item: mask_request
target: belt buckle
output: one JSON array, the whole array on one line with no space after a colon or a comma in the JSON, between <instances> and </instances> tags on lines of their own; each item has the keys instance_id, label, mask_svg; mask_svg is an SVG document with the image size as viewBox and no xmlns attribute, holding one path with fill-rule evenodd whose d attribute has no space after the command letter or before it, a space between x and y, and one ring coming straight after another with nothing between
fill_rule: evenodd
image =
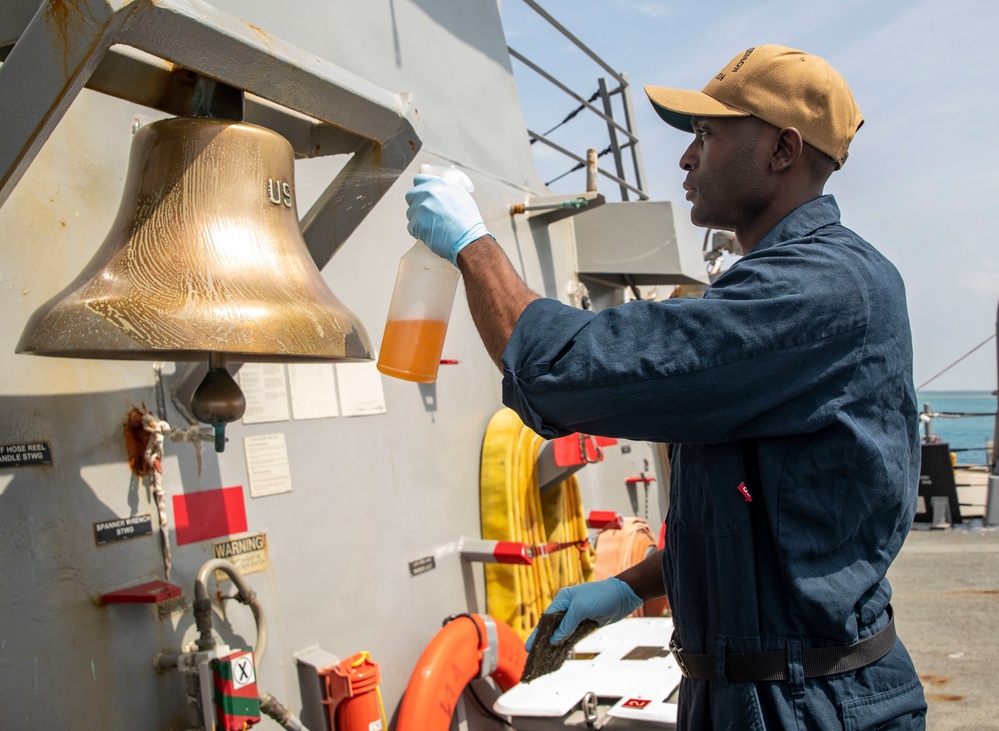
<instances>
[{"instance_id":1,"label":"belt buckle","mask_svg":"<svg viewBox=\"0 0 999 731\"><path fill-rule=\"evenodd\" d=\"M671 637L668 647L683 676L686 677L691 677L682 656L683 648L676 642L675 638Z\"/></svg>"}]
</instances>

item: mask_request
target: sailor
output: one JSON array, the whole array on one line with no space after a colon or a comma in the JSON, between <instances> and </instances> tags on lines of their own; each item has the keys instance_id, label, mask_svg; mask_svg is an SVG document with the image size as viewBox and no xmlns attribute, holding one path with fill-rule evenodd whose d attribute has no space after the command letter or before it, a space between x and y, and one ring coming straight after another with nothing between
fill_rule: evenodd
<instances>
[{"instance_id":1,"label":"sailor","mask_svg":"<svg viewBox=\"0 0 999 731\"><path fill-rule=\"evenodd\" d=\"M675 630L671 647L685 674L679 690L679 729L910 729L926 727L923 689L907 652L895 634L886 571L902 545L914 515L920 461L910 333L903 283L894 266L871 245L842 225L836 200L823 192L826 180L846 162L850 142L864 120L844 79L824 59L798 50L766 44L739 52L700 92L650 86L645 90L661 119L694 137L679 161L694 225L733 231L744 255L709 287L703 298L636 301L598 312L579 310L530 291L486 228L471 197L461 187L440 178L418 176L407 195L410 232L461 269L472 316L488 351L502 372L503 401L540 435L554 437L576 432L674 444L666 548L616 577L563 589L546 612L567 611L551 642L558 642L587 617L602 624L620 619L663 591L669 596Z\"/></svg>"}]
</instances>

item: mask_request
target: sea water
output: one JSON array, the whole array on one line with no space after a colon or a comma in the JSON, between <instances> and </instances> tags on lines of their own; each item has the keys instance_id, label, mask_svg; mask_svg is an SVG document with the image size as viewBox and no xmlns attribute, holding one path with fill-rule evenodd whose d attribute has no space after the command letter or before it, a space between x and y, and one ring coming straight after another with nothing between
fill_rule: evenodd
<instances>
[{"instance_id":1,"label":"sea water","mask_svg":"<svg viewBox=\"0 0 999 731\"><path fill-rule=\"evenodd\" d=\"M949 447L956 452L958 462L966 464L986 464L986 442L993 439L997 397L988 391L919 391L917 395L918 407L921 413L927 404L932 412L970 414L989 414L985 416L968 416L953 418L936 417L931 420L931 431L942 441L948 443ZM925 426L920 424L920 436L925 436Z\"/></svg>"}]
</instances>

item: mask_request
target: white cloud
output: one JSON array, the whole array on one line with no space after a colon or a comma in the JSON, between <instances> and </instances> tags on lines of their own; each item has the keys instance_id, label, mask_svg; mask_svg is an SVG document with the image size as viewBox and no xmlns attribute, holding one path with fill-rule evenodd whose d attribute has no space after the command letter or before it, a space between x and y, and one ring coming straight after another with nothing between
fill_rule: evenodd
<instances>
[{"instance_id":1,"label":"white cloud","mask_svg":"<svg viewBox=\"0 0 999 731\"><path fill-rule=\"evenodd\" d=\"M644 0L614 0L617 5L626 9L646 16L650 18L657 18L675 15L675 12L669 3Z\"/></svg>"}]
</instances>

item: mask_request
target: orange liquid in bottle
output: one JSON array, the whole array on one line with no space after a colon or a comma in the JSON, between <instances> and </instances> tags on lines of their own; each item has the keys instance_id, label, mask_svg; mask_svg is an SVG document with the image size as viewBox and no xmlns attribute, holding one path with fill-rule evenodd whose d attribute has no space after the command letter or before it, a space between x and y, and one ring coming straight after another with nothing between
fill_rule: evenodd
<instances>
[{"instance_id":1,"label":"orange liquid in bottle","mask_svg":"<svg viewBox=\"0 0 999 731\"><path fill-rule=\"evenodd\" d=\"M401 379L415 382L430 383L436 380L447 327L447 323L439 320L388 320L386 324L377 366L378 370L387 375Z\"/></svg>"}]
</instances>

